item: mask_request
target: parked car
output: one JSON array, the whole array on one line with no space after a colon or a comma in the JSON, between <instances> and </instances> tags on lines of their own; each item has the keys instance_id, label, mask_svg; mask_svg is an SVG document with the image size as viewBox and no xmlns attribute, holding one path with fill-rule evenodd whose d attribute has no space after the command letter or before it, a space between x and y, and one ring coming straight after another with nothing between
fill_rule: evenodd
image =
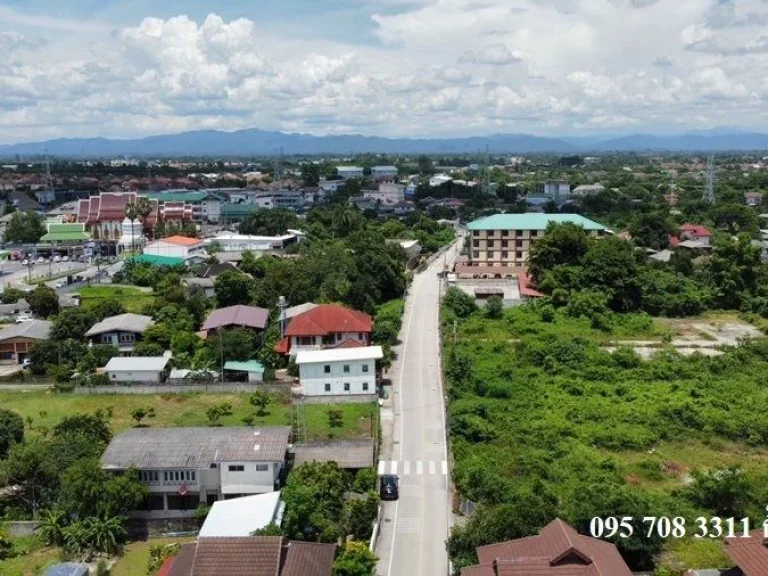
<instances>
[{"instance_id":1,"label":"parked car","mask_svg":"<svg viewBox=\"0 0 768 576\"><path fill-rule=\"evenodd\" d=\"M57 263L61 261L61 257L58 255L57 255L53 258L53 262Z\"/></svg>"},{"instance_id":2,"label":"parked car","mask_svg":"<svg viewBox=\"0 0 768 576\"><path fill-rule=\"evenodd\" d=\"M380 496L381 500L397 500L399 497L399 491L398 487L399 483L399 478L395 475L382 475L380 478Z\"/></svg>"},{"instance_id":3,"label":"parked car","mask_svg":"<svg viewBox=\"0 0 768 576\"><path fill-rule=\"evenodd\" d=\"M33 322L34 318L28 315L21 314L16 317L15 323L18 324L29 322Z\"/></svg>"},{"instance_id":4,"label":"parked car","mask_svg":"<svg viewBox=\"0 0 768 576\"><path fill-rule=\"evenodd\" d=\"M60 281L55 284L55 288L58 289L67 286L67 282L63 280L61 281Z\"/></svg>"},{"instance_id":5,"label":"parked car","mask_svg":"<svg viewBox=\"0 0 768 576\"><path fill-rule=\"evenodd\" d=\"M22 262L22 266L28 266L30 263L28 259L24 259Z\"/></svg>"},{"instance_id":6,"label":"parked car","mask_svg":"<svg viewBox=\"0 0 768 576\"><path fill-rule=\"evenodd\" d=\"M69 261L69 257L68 255L64 255L62 259L63 262L67 262Z\"/></svg>"},{"instance_id":7,"label":"parked car","mask_svg":"<svg viewBox=\"0 0 768 576\"><path fill-rule=\"evenodd\" d=\"M45 263L46 259L44 257L40 256L39 258L38 256L37 263L40 264Z\"/></svg>"},{"instance_id":8,"label":"parked car","mask_svg":"<svg viewBox=\"0 0 768 576\"><path fill-rule=\"evenodd\" d=\"M22 369L26 369L31 367L32 363L31 359L29 358L24 358L21 364Z\"/></svg>"}]
</instances>

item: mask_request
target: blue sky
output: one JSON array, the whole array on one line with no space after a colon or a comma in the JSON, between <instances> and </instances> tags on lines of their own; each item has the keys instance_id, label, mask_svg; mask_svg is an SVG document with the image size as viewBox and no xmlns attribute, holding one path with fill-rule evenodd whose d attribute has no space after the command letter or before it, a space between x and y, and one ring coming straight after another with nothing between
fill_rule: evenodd
<instances>
[{"instance_id":1,"label":"blue sky","mask_svg":"<svg viewBox=\"0 0 768 576\"><path fill-rule=\"evenodd\" d=\"M561 136L640 132L675 133L726 126L768 131L768 0L231 0L227 2L123 0L0 0L0 143L63 137L130 137L188 130L257 128L316 133L358 133L388 136L457 136L509 132Z\"/></svg>"}]
</instances>

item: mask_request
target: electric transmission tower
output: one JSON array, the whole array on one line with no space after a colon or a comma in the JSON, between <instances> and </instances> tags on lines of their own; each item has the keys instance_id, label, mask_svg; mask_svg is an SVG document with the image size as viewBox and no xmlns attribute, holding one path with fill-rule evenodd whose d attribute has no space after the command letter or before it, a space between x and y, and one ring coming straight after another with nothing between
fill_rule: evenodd
<instances>
[{"instance_id":1,"label":"electric transmission tower","mask_svg":"<svg viewBox=\"0 0 768 576\"><path fill-rule=\"evenodd\" d=\"M715 175L714 158L710 155L708 163L706 178L706 182L702 199L703 202L714 204L715 202Z\"/></svg>"}]
</instances>

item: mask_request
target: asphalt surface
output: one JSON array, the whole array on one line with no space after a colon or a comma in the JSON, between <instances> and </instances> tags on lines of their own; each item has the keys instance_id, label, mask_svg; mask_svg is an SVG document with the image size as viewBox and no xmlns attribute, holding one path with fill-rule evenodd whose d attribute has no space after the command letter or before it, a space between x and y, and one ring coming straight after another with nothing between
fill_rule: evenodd
<instances>
[{"instance_id":1,"label":"asphalt surface","mask_svg":"<svg viewBox=\"0 0 768 576\"><path fill-rule=\"evenodd\" d=\"M439 257L426 271L415 276L407 297L397 361L390 375L393 385L392 403L393 413L391 447L383 447L382 453L392 459L379 461L379 473L399 475L399 501L383 502L383 519L376 549L379 560L377 571L378 576L446 576L449 572L446 541L451 521L450 481L445 430L445 401L441 383L438 316L441 281L438 275L446 259ZM459 249L455 246L447 252L447 261L452 261Z\"/></svg>"}]
</instances>

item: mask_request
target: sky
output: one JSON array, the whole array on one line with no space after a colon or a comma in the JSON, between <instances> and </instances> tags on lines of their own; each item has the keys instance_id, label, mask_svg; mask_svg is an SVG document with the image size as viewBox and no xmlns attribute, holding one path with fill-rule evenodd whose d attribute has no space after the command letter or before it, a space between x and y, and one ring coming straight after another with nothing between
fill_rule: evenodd
<instances>
[{"instance_id":1,"label":"sky","mask_svg":"<svg viewBox=\"0 0 768 576\"><path fill-rule=\"evenodd\" d=\"M318 134L354 133L394 137L451 137L500 133L525 133L549 136L582 136L647 132L658 134L724 128L768 132L768 0L229 0L225 2L193 0L0 0L0 143L83 137L129 138L193 130L254 128Z\"/></svg>"}]
</instances>

